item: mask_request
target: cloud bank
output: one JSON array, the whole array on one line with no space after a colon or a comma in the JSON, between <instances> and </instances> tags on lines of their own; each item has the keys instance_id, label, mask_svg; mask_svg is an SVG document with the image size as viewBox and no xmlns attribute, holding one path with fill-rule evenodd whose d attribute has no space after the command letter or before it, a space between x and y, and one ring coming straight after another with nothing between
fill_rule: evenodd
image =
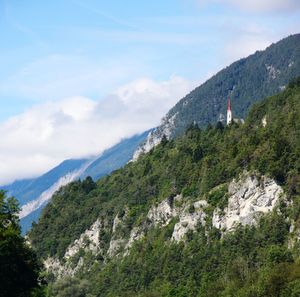
<instances>
[{"instance_id":1,"label":"cloud bank","mask_svg":"<svg viewBox=\"0 0 300 297\"><path fill-rule=\"evenodd\" d=\"M173 76L168 81L156 82L150 79L139 79L121 87L110 95L97 102L89 98L78 96L56 101L38 104L19 115L11 118L0 125L0 131L2 138L0 145L0 184L4 184L17 179L39 175L67 158L78 158L97 154L117 143L122 139L144 131L159 124L160 119L173 105L193 87L192 83L180 77Z\"/></svg>"},{"instance_id":2,"label":"cloud bank","mask_svg":"<svg viewBox=\"0 0 300 297\"><path fill-rule=\"evenodd\" d=\"M280 12L285 11L289 11L300 8L300 2L297 0L244 0L243 1L237 0L227 0L227 2L240 8L247 11L266 12L272 12L276 11Z\"/></svg>"},{"instance_id":3,"label":"cloud bank","mask_svg":"<svg viewBox=\"0 0 300 297\"><path fill-rule=\"evenodd\" d=\"M213 3L225 5L229 5L236 8L241 9L245 11L252 12L266 13L273 12L281 12L292 11L300 8L300 0L199 0L200 4L206 4Z\"/></svg>"}]
</instances>

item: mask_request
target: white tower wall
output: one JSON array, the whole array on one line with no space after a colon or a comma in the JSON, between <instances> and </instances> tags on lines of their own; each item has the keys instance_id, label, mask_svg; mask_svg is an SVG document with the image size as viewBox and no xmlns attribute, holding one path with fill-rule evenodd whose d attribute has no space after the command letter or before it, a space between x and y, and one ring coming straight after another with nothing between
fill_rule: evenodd
<instances>
[{"instance_id":1,"label":"white tower wall","mask_svg":"<svg viewBox=\"0 0 300 297\"><path fill-rule=\"evenodd\" d=\"M227 110L227 125L229 125L232 121L232 114L231 110Z\"/></svg>"}]
</instances>

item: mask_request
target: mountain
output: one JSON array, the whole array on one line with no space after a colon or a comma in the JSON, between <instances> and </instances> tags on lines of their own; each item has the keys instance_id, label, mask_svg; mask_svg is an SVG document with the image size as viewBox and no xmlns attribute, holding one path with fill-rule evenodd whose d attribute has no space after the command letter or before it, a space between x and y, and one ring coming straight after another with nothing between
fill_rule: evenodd
<instances>
[{"instance_id":1,"label":"mountain","mask_svg":"<svg viewBox=\"0 0 300 297\"><path fill-rule=\"evenodd\" d=\"M134 162L130 162L122 168L95 182L91 178L75 181L60 189L43 211L39 220L28 234L32 246L44 261L48 274L49 296L63 296L67 292L81 292L81 296L185 296L189 297L228 296L234 297L299 296L300 280L300 121L300 78L290 83L285 90L254 105L243 124L234 123L225 127L221 123L202 129L193 125L181 136L171 140L163 139L160 144Z\"/></svg>"},{"instance_id":2,"label":"mountain","mask_svg":"<svg viewBox=\"0 0 300 297\"><path fill-rule=\"evenodd\" d=\"M136 135L128 139L126 139L109 149L108 149L91 163L84 171L80 176L82 179L88 177L86 176L91 176L94 180L98 180L99 178L104 176L121 167L131 160L133 153L139 145L146 137L150 131L147 131L139 135Z\"/></svg>"},{"instance_id":3,"label":"mountain","mask_svg":"<svg viewBox=\"0 0 300 297\"><path fill-rule=\"evenodd\" d=\"M149 133L147 139L144 143L135 153L134 160L143 152L148 152L152 147L158 144L164 135L170 138L180 135L185 131L188 126L195 123L202 127L207 125L224 119L224 115L226 111L226 102L229 95L232 103L233 115L236 118L244 118L247 114L249 109L252 104L268 96L275 94L281 90L294 78L300 76L300 34L296 34L288 37L270 46L265 51L258 51L254 54L246 58L240 60L232 64L215 75L182 99L172 108L162 120L161 125Z\"/></svg>"},{"instance_id":4,"label":"mountain","mask_svg":"<svg viewBox=\"0 0 300 297\"><path fill-rule=\"evenodd\" d=\"M86 159L72 160L73 159L64 161L56 167L52 169L48 172L37 178L17 181L9 185L1 187L3 190L7 191L10 196L15 196L18 200L21 205L25 204L39 196L45 191L51 187L58 179L75 170L76 170L89 160Z\"/></svg>"},{"instance_id":5,"label":"mountain","mask_svg":"<svg viewBox=\"0 0 300 297\"><path fill-rule=\"evenodd\" d=\"M133 153L137 147L146 137L149 131L139 134L128 139L124 139L119 143L111 148L106 150L99 156L88 159L72 159L64 161L56 167L38 178L17 181L9 185L1 187L1 189L7 191L9 196L13 196L16 197L22 207L20 214L22 231L26 233L31 226L32 222L37 220L42 210L49 201L54 193L61 187L77 179L89 176L96 180L103 176L108 174L124 165L130 160L132 159Z\"/></svg>"}]
</instances>

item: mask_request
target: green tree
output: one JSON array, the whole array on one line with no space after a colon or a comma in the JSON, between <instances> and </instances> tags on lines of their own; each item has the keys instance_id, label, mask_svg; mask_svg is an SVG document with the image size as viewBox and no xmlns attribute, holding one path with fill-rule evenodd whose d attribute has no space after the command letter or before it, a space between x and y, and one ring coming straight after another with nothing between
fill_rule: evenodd
<instances>
[{"instance_id":1,"label":"green tree","mask_svg":"<svg viewBox=\"0 0 300 297\"><path fill-rule=\"evenodd\" d=\"M40 296L41 289L39 285L38 278L41 267L38 262L36 256L29 246L26 243L20 232L18 215L19 209L17 201L13 198L7 198L4 191L0 191L0 296L11 297L15 297Z\"/></svg>"}]
</instances>

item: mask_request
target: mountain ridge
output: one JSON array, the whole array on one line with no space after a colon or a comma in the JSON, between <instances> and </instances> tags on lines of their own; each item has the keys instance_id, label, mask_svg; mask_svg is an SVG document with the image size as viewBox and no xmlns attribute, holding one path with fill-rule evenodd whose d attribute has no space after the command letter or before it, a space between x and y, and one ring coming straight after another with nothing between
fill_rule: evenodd
<instances>
[{"instance_id":1,"label":"mountain ridge","mask_svg":"<svg viewBox=\"0 0 300 297\"><path fill-rule=\"evenodd\" d=\"M173 138L183 133L192 124L197 124L202 127L212 124L223 118L226 111L226 103L229 95L232 103L233 116L239 118L244 118L248 112L250 106L256 102L283 90L286 85L293 79L300 75L300 34L296 34L285 38L271 45L262 51L258 51L246 58L243 58L231 64L220 71L180 100L163 118L160 126L150 132L144 144L139 147L134 155L135 161L141 153L147 152L154 146L158 144L165 134L168 138Z\"/></svg>"},{"instance_id":2,"label":"mountain ridge","mask_svg":"<svg viewBox=\"0 0 300 297\"><path fill-rule=\"evenodd\" d=\"M9 185L0 187L2 189L6 191L8 195L16 197L22 207L20 214L21 224L23 235L30 229L32 222L38 219L42 210L49 201L54 193L61 187L77 179L82 179L90 176L96 180L123 166L132 159L133 153L140 142L144 140L149 132L149 130L140 134L135 135L129 138L124 139L112 147L95 157L83 159L70 159L64 161L46 173L36 178L25 180L16 181Z\"/></svg>"},{"instance_id":3,"label":"mountain ridge","mask_svg":"<svg viewBox=\"0 0 300 297\"><path fill-rule=\"evenodd\" d=\"M147 154L95 183L90 179L73 182L56 193L51 203L45 208L39 221L30 232L29 239L45 262L51 281L50 296L56 296L62 286L73 291L85 283L84 292L93 296L220 296L258 297L275 296L295 296L300 283L299 251L300 237L300 187L300 141L300 79L290 84L284 91L253 106L244 124L235 124L225 127L221 124L202 130L195 126L190 127L184 135L170 141L166 139ZM57 272L62 278L52 283L58 276Z\"/></svg>"}]
</instances>

